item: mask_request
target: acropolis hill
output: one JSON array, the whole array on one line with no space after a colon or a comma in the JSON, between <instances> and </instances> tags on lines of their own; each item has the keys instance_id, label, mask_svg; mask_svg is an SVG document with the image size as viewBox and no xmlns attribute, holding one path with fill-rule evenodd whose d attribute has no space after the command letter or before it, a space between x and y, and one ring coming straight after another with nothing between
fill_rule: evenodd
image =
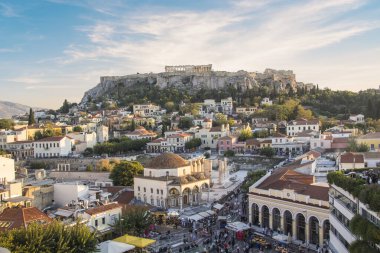
<instances>
[{"instance_id":1,"label":"acropolis hill","mask_svg":"<svg viewBox=\"0 0 380 253\"><path fill-rule=\"evenodd\" d=\"M123 76L106 76L100 77L100 83L96 86L85 93L82 102L86 102L89 97L94 98L98 98L113 92L117 89L127 89L130 87L143 84L156 85L161 88L172 86L185 89L190 92L198 90L202 88L209 89L221 89L228 86L232 86L243 91L255 87L266 86L272 89L276 88L277 91L288 90L293 87L294 91L297 87L304 87L309 91L313 86L313 84L305 84L301 82L297 82L295 74L290 70L280 70L266 69L264 73L254 72L249 72L241 70L236 72L218 71L212 70L212 64L206 65L189 65L165 66L165 72L157 73L134 74Z\"/></svg>"}]
</instances>

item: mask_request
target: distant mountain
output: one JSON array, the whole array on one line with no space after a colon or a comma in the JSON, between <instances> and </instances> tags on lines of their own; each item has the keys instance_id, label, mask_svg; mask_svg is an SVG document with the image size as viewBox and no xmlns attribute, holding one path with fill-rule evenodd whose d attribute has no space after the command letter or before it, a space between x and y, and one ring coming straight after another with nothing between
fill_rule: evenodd
<instances>
[{"instance_id":1,"label":"distant mountain","mask_svg":"<svg viewBox=\"0 0 380 253\"><path fill-rule=\"evenodd\" d=\"M30 111L30 106L28 106L16 103L5 101L0 101L0 118L10 118L14 115L22 115ZM40 108L33 108L34 110L38 109L42 109Z\"/></svg>"}]
</instances>

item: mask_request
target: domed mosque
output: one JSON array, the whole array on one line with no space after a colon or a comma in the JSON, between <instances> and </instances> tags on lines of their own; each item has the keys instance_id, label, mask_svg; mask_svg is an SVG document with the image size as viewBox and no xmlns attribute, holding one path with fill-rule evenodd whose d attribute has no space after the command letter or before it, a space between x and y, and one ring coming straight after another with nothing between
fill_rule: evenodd
<instances>
[{"instance_id":1,"label":"domed mosque","mask_svg":"<svg viewBox=\"0 0 380 253\"><path fill-rule=\"evenodd\" d=\"M209 200L210 175L211 171L211 161L207 160L202 156L193 158L186 160L177 154L171 153L164 153L152 159L145 167L143 175L134 176L134 187L135 197L139 200L151 205L166 208L177 208L181 209L186 206L197 205ZM204 192L205 197L201 196Z\"/></svg>"}]
</instances>

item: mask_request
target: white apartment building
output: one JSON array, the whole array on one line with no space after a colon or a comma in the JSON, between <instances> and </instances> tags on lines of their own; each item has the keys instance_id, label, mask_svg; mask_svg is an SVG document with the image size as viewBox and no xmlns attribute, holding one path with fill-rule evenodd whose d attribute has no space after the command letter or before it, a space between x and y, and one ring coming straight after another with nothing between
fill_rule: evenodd
<instances>
[{"instance_id":1,"label":"white apartment building","mask_svg":"<svg viewBox=\"0 0 380 253\"><path fill-rule=\"evenodd\" d=\"M79 213L78 216L80 218L87 221L87 226L95 228L98 233L104 234L112 230L116 220L121 218L122 210L122 206L115 202L114 203L110 203L92 208L86 209L83 213Z\"/></svg>"},{"instance_id":2,"label":"white apartment building","mask_svg":"<svg viewBox=\"0 0 380 253\"><path fill-rule=\"evenodd\" d=\"M310 148L313 149L319 148L326 149L330 149L333 139L334 138L330 135L320 134L317 136L315 136L310 139Z\"/></svg>"},{"instance_id":3,"label":"white apartment building","mask_svg":"<svg viewBox=\"0 0 380 253\"><path fill-rule=\"evenodd\" d=\"M34 142L34 157L37 158L61 157L63 157L67 156L72 153L72 149L74 144L74 140L68 137L64 136L59 136L57 137L49 137L38 140Z\"/></svg>"},{"instance_id":4,"label":"white apartment building","mask_svg":"<svg viewBox=\"0 0 380 253\"><path fill-rule=\"evenodd\" d=\"M169 147L169 152L184 152L185 150L185 143L193 139L193 135L192 134L182 133L181 134L177 134L171 135L166 138L167 139L167 143Z\"/></svg>"},{"instance_id":5,"label":"white apartment building","mask_svg":"<svg viewBox=\"0 0 380 253\"><path fill-rule=\"evenodd\" d=\"M149 117L154 116L157 112L161 110L160 106L159 106L152 104L137 104L133 105L133 112L135 116L145 117Z\"/></svg>"},{"instance_id":6,"label":"white apartment building","mask_svg":"<svg viewBox=\"0 0 380 253\"><path fill-rule=\"evenodd\" d=\"M34 141L15 141L17 142L12 142L7 144L7 146L5 150L11 153L13 158L18 159L24 159L30 157L34 157Z\"/></svg>"},{"instance_id":7,"label":"white apartment building","mask_svg":"<svg viewBox=\"0 0 380 253\"><path fill-rule=\"evenodd\" d=\"M78 199L86 197L89 193L89 189L88 185L78 184L80 183L74 182L65 182L63 183L56 183L52 186L54 186L54 204L58 206L59 207L65 206L73 202L76 203L78 202Z\"/></svg>"},{"instance_id":8,"label":"white apartment building","mask_svg":"<svg viewBox=\"0 0 380 253\"><path fill-rule=\"evenodd\" d=\"M223 99L222 98L220 103L222 108L222 112L225 114L230 115L233 113L233 102L232 97L227 97L229 98Z\"/></svg>"},{"instance_id":9,"label":"white apartment building","mask_svg":"<svg viewBox=\"0 0 380 253\"><path fill-rule=\"evenodd\" d=\"M213 99L206 99L200 109L200 115L204 117L209 117L213 115L212 113L221 113L229 115L232 115L233 111L233 101L231 97L227 97L229 98L223 99L222 98L220 102L215 102L215 100Z\"/></svg>"},{"instance_id":10,"label":"white apartment building","mask_svg":"<svg viewBox=\"0 0 380 253\"><path fill-rule=\"evenodd\" d=\"M15 180L15 169L14 160L12 159L1 156L0 157L0 184L7 184L7 182L10 182Z\"/></svg>"},{"instance_id":11,"label":"white apartment building","mask_svg":"<svg viewBox=\"0 0 380 253\"><path fill-rule=\"evenodd\" d=\"M251 106L247 107L237 107L236 109L236 113L238 114L251 115L257 111L257 107Z\"/></svg>"},{"instance_id":12,"label":"white apartment building","mask_svg":"<svg viewBox=\"0 0 380 253\"><path fill-rule=\"evenodd\" d=\"M230 132L229 126L227 123L226 125L222 125L218 127L213 127L209 129L200 129L199 132L195 133L195 138L200 138L202 143L200 148L203 148L208 147L212 149L217 149L218 139L221 137L227 136Z\"/></svg>"},{"instance_id":13,"label":"white apartment building","mask_svg":"<svg viewBox=\"0 0 380 253\"><path fill-rule=\"evenodd\" d=\"M260 104L262 105L260 106L266 105L264 106L269 106L273 105L273 101L271 100L269 99L271 98L266 97L264 98L263 98Z\"/></svg>"},{"instance_id":14,"label":"white apartment building","mask_svg":"<svg viewBox=\"0 0 380 253\"><path fill-rule=\"evenodd\" d=\"M22 129L14 130L0 130L0 149L6 149L8 143L19 141L24 141L28 140L27 135L27 130L24 128L20 128Z\"/></svg>"},{"instance_id":15,"label":"white apartment building","mask_svg":"<svg viewBox=\"0 0 380 253\"><path fill-rule=\"evenodd\" d=\"M98 125L100 126L97 126L96 130L97 138L97 142L101 143L106 142L109 140L109 127L102 125Z\"/></svg>"},{"instance_id":16,"label":"white apartment building","mask_svg":"<svg viewBox=\"0 0 380 253\"><path fill-rule=\"evenodd\" d=\"M299 133L310 130L314 131L319 132L319 120L310 120L303 119L299 119L295 120L289 121L286 127L286 134L289 136L294 136L298 134Z\"/></svg>"},{"instance_id":17,"label":"white apartment building","mask_svg":"<svg viewBox=\"0 0 380 253\"><path fill-rule=\"evenodd\" d=\"M349 246L358 239L350 230L349 226L351 221L355 215L359 215L370 223L379 228L380 228L380 218L379 213L374 211L369 208L368 204L363 203L347 191L340 187L333 182L330 187L329 195L330 209L330 213L329 218L331 226L330 235L330 248L333 253L349 253ZM364 187L370 187L369 185Z\"/></svg>"},{"instance_id":18,"label":"white apartment building","mask_svg":"<svg viewBox=\"0 0 380 253\"><path fill-rule=\"evenodd\" d=\"M364 115L360 114L356 114L358 115L353 115L349 116L349 120L356 122L354 123L356 124L361 124L365 123L365 119Z\"/></svg>"},{"instance_id":19,"label":"white apartment building","mask_svg":"<svg viewBox=\"0 0 380 253\"><path fill-rule=\"evenodd\" d=\"M66 135L75 141L75 153L81 153L87 148L92 148L96 145L97 141L97 136L95 132L73 132L75 133L70 133Z\"/></svg>"}]
</instances>

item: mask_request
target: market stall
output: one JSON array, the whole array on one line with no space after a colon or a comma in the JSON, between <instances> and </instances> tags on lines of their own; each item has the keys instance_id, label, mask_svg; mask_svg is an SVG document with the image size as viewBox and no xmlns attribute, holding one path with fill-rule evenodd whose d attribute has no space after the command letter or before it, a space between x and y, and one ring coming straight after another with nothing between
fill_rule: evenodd
<instances>
[{"instance_id":1,"label":"market stall","mask_svg":"<svg viewBox=\"0 0 380 253\"><path fill-rule=\"evenodd\" d=\"M113 241L107 240L109 241L105 241L99 244L97 247L100 252L101 253L123 253L131 250L135 248L135 246L128 244L120 242Z\"/></svg>"},{"instance_id":2,"label":"market stall","mask_svg":"<svg viewBox=\"0 0 380 253\"><path fill-rule=\"evenodd\" d=\"M113 241L123 243L132 245L140 249L143 249L151 245L157 241L155 240L145 238L128 235L127 234L113 240Z\"/></svg>"}]
</instances>

